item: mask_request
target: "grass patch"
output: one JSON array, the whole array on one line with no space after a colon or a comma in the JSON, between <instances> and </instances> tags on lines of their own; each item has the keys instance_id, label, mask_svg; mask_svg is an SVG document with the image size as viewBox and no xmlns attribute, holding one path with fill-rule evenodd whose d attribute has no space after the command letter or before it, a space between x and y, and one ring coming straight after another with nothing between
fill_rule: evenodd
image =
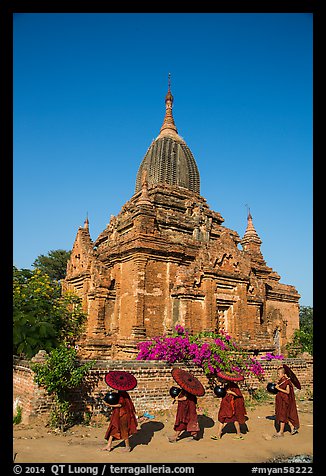
<instances>
[{"instance_id":1,"label":"grass patch","mask_svg":"<svg viewBox=\"0 0 326 476\"><path fill-rule=\"evenodd\" d=\"M16 408L16 413L13 417L13 424L17 424L21 423L22 419L22 408L18 405Z\"/></svg>"},{"instance_id":2,"label":"grass patch","mask_svg":"<svg viewBox=\"0 0 326 476\"><path fill-rule=\"evenodd\" d=\"M263 388L259 387L255 389L251 389L249 393L249 396L244 396L245 404L247 408L254 409L256 406L261 405L272 402L274 402L275 397L268 392Z\"/></svg>"}]
</instances>

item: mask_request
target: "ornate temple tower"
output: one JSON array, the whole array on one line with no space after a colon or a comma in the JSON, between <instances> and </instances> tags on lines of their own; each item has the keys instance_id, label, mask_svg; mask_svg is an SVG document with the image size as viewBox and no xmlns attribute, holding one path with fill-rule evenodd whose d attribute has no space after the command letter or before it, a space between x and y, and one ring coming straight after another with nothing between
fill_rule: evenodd
<instances>
[{"instance_id":1,"label":"ornate temple tower","mask_svg":"<svg viewBox=\"0 0 326 476\"><path fill-rule=\"evenodd\" d=\"M187 189L198 194L200 191L200 180L197 165L191 152L184 140L179 135L172 116L173 98L169 86L168 92L165 99L166 111L162 127L161 127L159 136L152 142L138 170L136 181L136 193L141 190L143 172L147 171L147 180L149 189L159 183L160 183Z\"/></svg>"},{"instance_id":2,"label":"ornate temple tower","mask_svg":"<svg viewBox=\"0 0 326 476\"><path fill-rule=\"evenodd\" d=\"M138 170L134 195L125 203L117 216L112 216L108 225L95 241L91 240L88 220L79 228L67 267L67 273L62 289L71 289L79 294L88 317L86 330L80 344L83 357L111 359L116 358L133 358L137 352L137 342L158 335L171 333L177 322L194 333L204 330L226 330L249 350L280 352L299 324L299 295L294 287L279 283L280 276L266 265L260 249L261 241L253 225L252 216L248 213L248 225L242 241L237 232L223 226L224 219L218 212L211 210L200 192L200 179L196 162L188 146L178 133L172 113L173 98L169 84L165 100L165 115L159 135L150 145Z\"/></svg>"}]
</instances>

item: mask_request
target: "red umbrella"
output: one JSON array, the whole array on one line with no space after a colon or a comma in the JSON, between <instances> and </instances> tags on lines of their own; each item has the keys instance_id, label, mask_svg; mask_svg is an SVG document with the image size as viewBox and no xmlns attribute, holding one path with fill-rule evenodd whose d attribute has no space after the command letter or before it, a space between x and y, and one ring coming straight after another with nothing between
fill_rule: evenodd
<instances>
[{"instance_id":1,"label":"red umbrella","mask_svg":"<svg viewBox=\"0 0 326 476\"><path fill-rule=\"evenodd\" d=\"M231 371L219 371L218 373L217 371L217 376L225 380L230 381L240 381L244 380L244 376L242 375L237 372Z\"/></svg>"},{"instance_id":2,"label":"red umbrella","mask_svg":"<svg viewBox=\"0 0 326 476\"><path fill-rule=\"evenodd\" d=\"M117 390L126 391L131 390L136 387L137 381L133 374L125 371L109 371L105 376L105 382L111 387Z\"/></svg>"},{"instance_id":3,"label":"red umbrella","mask_svg":"<svg viewBox=\"0 0 326 476\"><path fill-rule=\"evenodd\" d=\"M297 377L290 367L289 367L285 364L283 364L283 367L287 375L295 386L296 388L301 389L301 385Z\"/></svg>"},{"instance_id":4,"label":"red umbrella","mask_svg":"<svg viewBox=\"0 0 326 476\"><path fill-rule=\"evenodd\" d=\"M189 393L193 395L199 396L203 396L205 394L205 390L203 386L199 380L189 372L184 370L180 368L174 368L171 372L173 378L179 386Z\"/></svg>"}]
</instances>

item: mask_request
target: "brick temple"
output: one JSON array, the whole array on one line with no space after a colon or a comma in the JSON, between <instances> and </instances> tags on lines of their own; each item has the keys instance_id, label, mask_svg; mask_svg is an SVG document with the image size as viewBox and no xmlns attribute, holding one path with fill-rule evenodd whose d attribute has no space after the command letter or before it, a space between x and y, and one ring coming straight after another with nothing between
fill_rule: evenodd
<instances>
[{"instance_id":1,"label":"brick temple","mask_svg":"<svg viewBox=\"0 0 326 476\"><path fill-rule=\"evenodd\" d=\"M170 334L178 323L194 334L200 331L226 331L250 351L285 353L285 345L299 326L299 295L294 286L280 283L280 276L266 264L261 251L262 242L254 226L250 211L247 217L247 227L243 237L223 225L224 220L220 213L212 210L200 193L200 176L193 154L177 130L172 113L173 99L169 85L165 101L165 116L159 134L149 147L139 167L133 196L123 206L117 216L112 216L108 225L95 241L91 239L88 219L79 227L68 264L66 277L62 284L64 290L71 289L81 297L84 309L88 316L85 333L80 342L81 353L85 358L114 359L134 358L137 352L137 342L157 335Z\"/></svg>"}]
</instances>

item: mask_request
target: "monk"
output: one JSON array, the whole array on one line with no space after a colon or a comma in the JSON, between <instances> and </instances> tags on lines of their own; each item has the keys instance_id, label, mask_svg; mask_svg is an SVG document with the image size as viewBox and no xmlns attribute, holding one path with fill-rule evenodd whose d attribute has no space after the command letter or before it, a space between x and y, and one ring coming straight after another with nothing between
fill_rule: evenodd
<instances>
[{"instance_id":1,"label":"monk","mask_svg":"<svg viewBox=\"0 0 326 476\"><path fill-rule=\"evenodd\" d=\"M210 437L215 440L219 440L222 436L222 432L227 423L233 422L236 430L236 435L234 439L244 439L241 433L240 424L244 424L246 420L246 412L244 400L243 396L239 387L235 382L227 382L225 387L226 391L226 394L221 400L218 416L219 426L217 434Z\"/></svg>"},{"instance_id":2,"label":"monk","mask_svg":"<svg viewBox=\"0 0 326 476\"><path fill-rule=\"evenodd\" d=\"M177 400L178 404L175 422L174 426L175 434L174 436L168 438L171 443L173 443L179 440L181 435L184 431L188 431L193 438L189 441L198 440L198 433L200 430L198 421L198 417L196 409L197 401L197 397L182 389L178 396L174 398L174 402Z\"/></svg>"},{"instance_id":3,"label":"monk","mask_svg":"<svg viewBox=\"0 0 326 476\"><path fill-rule=\"evenodd\" d=\"M118 440L125 440L125 448L121 451L130 452L131 450L129 439L131 435L137 432L137 422L135 408L133 403L127 391L119 391L119 400L117 404L113 405L108 404L113 410L111 415L110 422L105 435L105 438L108 442L106 446L101 450L106 451L112 451L112 443L113 439Z\"/></svg>"},{"instance_id":4,"label":"monk","mask_svg":"<svg viewBox=\"0 0 326 476\"><path fill-rule=\"evenodd\" d=\"M278 368L278 373L279 379L275 387L278 391L275 398L275 412L276 422L279 426L279 430L273 437L283 437L284 435L285 424L288 423L290 426L292 435L297 433L300 426L293 385L290 379L287 375L285 370L282 366Z\"/></svg>"}]
</instances>

